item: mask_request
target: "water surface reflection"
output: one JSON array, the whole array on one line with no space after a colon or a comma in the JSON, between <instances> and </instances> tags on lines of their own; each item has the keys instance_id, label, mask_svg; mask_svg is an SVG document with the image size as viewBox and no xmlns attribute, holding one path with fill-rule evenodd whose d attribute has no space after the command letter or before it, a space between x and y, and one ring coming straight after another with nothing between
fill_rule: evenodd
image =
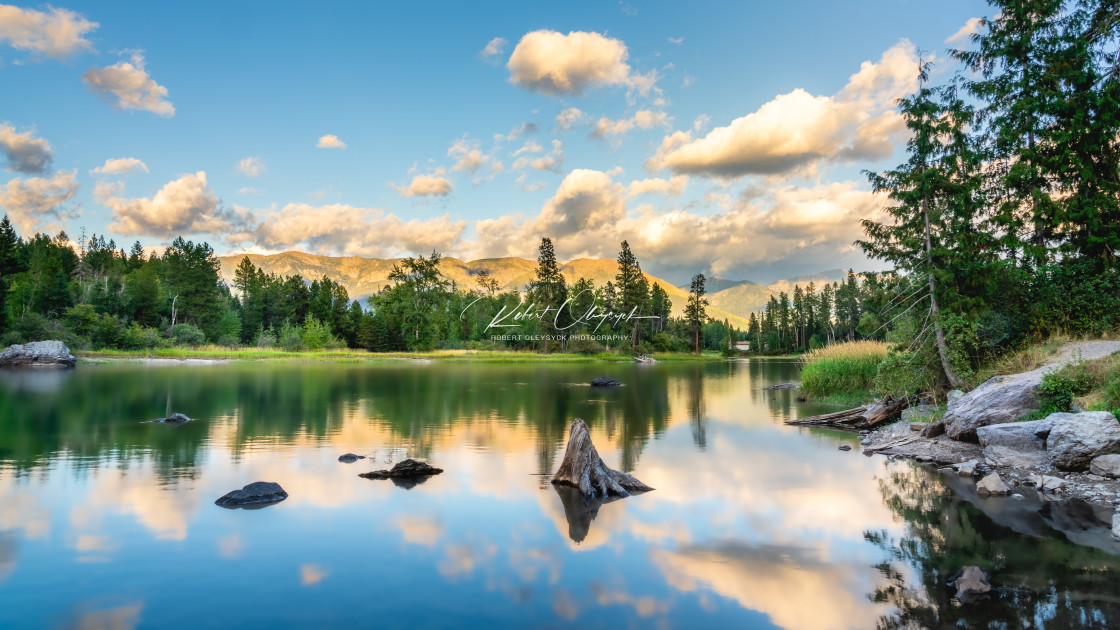
<instances>
[{"instance_id":1,"label":"water surface reflection","mask_svg":"<svg viewBox=\"0 0 1120 630\"><path fill-rule=\"evenodd\" d=\"M965 513L973 527L964 538L990 546L992 532L1016 542L1002 553L1035 553L1046 544L1055 576L1034 585L1103 594L1081 578L1114 579L1118 566L1107 552L1000 530L985 514L926 497L937 482L925 472L836 450L850 435L785 427L780 420L820 410L794 404L791 391L762 391L762 386L797 378L794 362L754 361L673 365L245 364L181 367L130 365L85 366L68 373L0 372L0 600L0 627L183 627L200 618L211 627L301 627L376 618L379 625L449 627L478 623L489 627L588 626L851 628L903 627L947 606L941 573L949 566L992 550L982 546L963 554L923 541L951 539L960 521L907 507L917 502L933 513ZM632 472L658 490L620 501L589 504L549 483L574 417L583 417L606 464ZM254 480L275 481L287 489L290 498L263 510L227 511L212 505L215 498ZM409 457L424 457L448 471L408 489L356 476ZM1107 615L1114 606L1095 594L1075 609L1084 615ZM172 410L198 419L178 427L142 423ZM626 386L606 392L584 385L595 375L617 376ZM1027 599L1002 601L1025 615L1033 604ZM346 451L369 456L352 465L336 461Z\"/></svg>"}]
</instances>

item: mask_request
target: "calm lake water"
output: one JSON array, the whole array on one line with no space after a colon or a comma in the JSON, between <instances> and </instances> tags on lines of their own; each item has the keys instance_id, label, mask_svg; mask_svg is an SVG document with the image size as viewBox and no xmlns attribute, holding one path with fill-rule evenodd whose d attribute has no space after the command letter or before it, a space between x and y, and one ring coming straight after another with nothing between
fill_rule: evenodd
<instances>
[{"instance_id":1,"label":"calm lake water","mask_svg":"<svg viewBox=\"0 0 1120 630\"><path fill-rule=\"evenodd\" d=\"M708 628L1110 627L1120 623L1120 555L1091 508L977 498L958 480L908 463L861 455L854 435L784 426L781 420L822 411L794 401L791 391L761 391L763 386L797 378L796 362L756 360L697 364L517 364L388 362L371 364L84 365L69 372L0 372L0 628L174 628L335 627L353 622L380 627L437 628L637 627ZM568 422L583 417L604 460L657 488L653 493L591 506L547 483L563 454ZM994 569L997 597L974 608L955 605L946 581L960 566L975 563ZM262 510L227 510L213 504L219 496L257 480L278 482L291 497ZM423 458L447 472L410 488L356 476L410 457ZM198 420L178 427L142 423L173 410ZM612 392L584 385L597 375L616 376L626 385ZM349 465L336 461L346 451L371 457Z\"/></svg>"}]
</instances>

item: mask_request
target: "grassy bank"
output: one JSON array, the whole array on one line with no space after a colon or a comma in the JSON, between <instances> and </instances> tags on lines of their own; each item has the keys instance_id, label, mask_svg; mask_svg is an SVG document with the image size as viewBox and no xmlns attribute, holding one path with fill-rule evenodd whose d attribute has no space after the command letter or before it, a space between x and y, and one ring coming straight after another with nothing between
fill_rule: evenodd
<instances>
[{"instance_id":1,"label":"grassy bank","mask_svg":"<svg viewBox=\"0 0 1120 630\"><path fill-rule=\"evenodd\" d=\"M599 362L632 362L633 357L612 353L601 353L589 355L557 353L549 354L515 351L490 351L440 350L424 352L404 352L376 353L352 349L291 352L272 348L232 348L217 346L192 348L165 348L149 350L91 350L77 352L78 357L86 361L114 360L146 360L150 359L191 360L285 361L352 362L419 359L430 360L455 360L497 362L539 362L562 363ZM682 353L654 354L656 361L670 362L722 360L722 357L700 356Z\"/></svg>"},{"instance_id":2,"label":"grassy bank","mask_svg":"<svg viewBox=\"0 0 1120 630\"><path fill-rule=\"evenodd\" d=\"M887 344L875 341L860 341L832 345L812 351L802 357L801 392L812 400L831 404L857 406L870 399L879 364L887 357Z\"/></svg>"}]
</instances>

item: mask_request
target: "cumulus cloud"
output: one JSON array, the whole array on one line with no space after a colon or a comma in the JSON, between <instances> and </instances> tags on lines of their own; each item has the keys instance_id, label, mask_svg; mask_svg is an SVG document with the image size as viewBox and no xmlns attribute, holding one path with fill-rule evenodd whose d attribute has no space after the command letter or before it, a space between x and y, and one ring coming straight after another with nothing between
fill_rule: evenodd
<instances>
[{"instance_id":1,"label":"cumulus cloud","mask_svg":"<svg viewBox=\"0 0 1120 630\"><path fill-rule=\"evenodd\" d=\"M593 32L575 31L565 34L549 30L539 30L525 34L514 49L507 64L511 82L521 87L551 95L580 95L588 88L601 86L622 85L647 94L657 76L632 74L630 66L626 63L629 54L624 42Z\"/></svg>"},{"instance_id":2,"label":"cumulus cloud","mask_svg":"<svg viewBox=\"0 0 1120 630\"><path fill-rule=\"evenodd\" d=\"M490 158L483 153L477 140L471 140L465 137L454 140L448 150L447 155L456 161L450 170L461 171L473 173L488 162Z\"/></svg>"},{"instance_id":3,"label":"cumulus cloud","mask_svg":"<svg viewBox=\"0 0 1120 630\"><path fill-rule=\"evenodd\" d=\"M175 112L174 106L168 99L168 90L151 78L145 68L145 60L141 52L133 52L129 61L125 61L103 68L91 68L81 78L92 91L116 109L148 111L163 117L172 117Z\"/></svg>"},{"instance_id":4,"label":"cumulus cloud","mask_svg":"<svg viewBox=\"0 0 1120 630\"><path fill-rule=\"evenodd\" d=\"M8 163L7 170L27 174L44 174L49 172L53 155L48 140L34 137L34 129L18 133L15 127L9 122L0 123L0 153L4 154Z\"/></svg>"},{"instance_id":5,"label":"cumulus cloud","mask_svg":"<svg viewBox=\"0 0 1120 630\"><path fill-rule=\"evenodd\" d=\"M545 155L533 156L542 152L543 148L537 143L530 141L512 154L516 159L511 167L515 170L521 170L528 167L537 170L546 170L560 173L565 157L561 140L554 139L552 143L552 151Z\"/></svg>"},{"instance_id":6,"label":"cumulus cloud","mask_svg":"<svg viewBox=\"0 0 1120 630\"><path fill-rule=\"evenodd\" d=\"M85 38L86 34L96 29L99 25L70 10L49 7L47 12L21 8L9 5L0 5L0 42L6 42L18 50L24 50L58 60L62 60L77 53L93 51L93 47L90 41Z\"/></svg>"},{"instance_id":7,"label":"cumulus cloud","mask_svg":"<svg viewBox=\"0 0 1120 630\"><path fill-rule=\"evenodd\" d=\"M58 231L59 226L52 222L76 216L76 211L69 211L63 206L73 198L79 187L76 177L76 171L60 171L49 177L14 178L0 188L0 208L7 214L18 231L24 234L30 234L41 230Z\"/></svg>"},{"instance_id":8,"label":"cumulus cloud","mask_svg":"<svg viewBox=\"0 0 1120 630\"><path fill-rule=\"evenodd\" d=\"M193 174L186 174L166 184L152 198L127 198L116 196L123 191L119 186L98 190L98 201L112 210L114 221L108 226L111 232L124 235L146 235L167 238L179 235L201 233L222 234L237 228L238 221L234 214L223 209L219 199L207 185L206 172L200 171Z\"/></svg>"},{"instance_id":9,"label":"cumulus cloud","mask_svg":"<svg viewBox=\"0 0 1120 630\"><path fill-rule=\"evenodd\" d=\"M917 59L912 43L903 40L883 54L878 63L864 62L842 90L833 96L813 96L801 88L776 97L748 115L733 120L729 125L716 128L701 137L693 137L693 131L677 131L664 138L657 152L646 164L649 169L669 169L680 174L698 174L727 178L751 174L776 175L812 168L823 161L866 160L886 157L905 134L901 118L894 110L896 100L917 87Z\"/></svg>"},{"instance_id":10,"label":"cumulus cloud","mask_svg":"<svg viewBox=\"0 0 1120 630\"><path fill-rule=\"evenodd\" d=\"M489 63L496 63L498 57L502 55L508 45L508 41L501 37L496 37L488 42L482 51L478 55L485 61Z\"/></svg>"},{"instance_id":11,"label":"cumulus cloud","mask_svg":"<svg viewBox=\"0 0 1120 630\"><path fill-rule=\"evenodd\" d=\"M682 175L676 175L668 179L652 178L632 181L628 187L627 199L640 195L647 194L662 194L674 197L678 196L684 192L688 182L688 176Z\"/></svg>"},{"instance_id":12,"label":"cumulus cloud","mask_svg":"<svg viewBox=\"0 0 1120 630\"><path fill-rule=\"evenodd\" d=\"M945 43L951 44L968 42L973 34L977 34L984 22L983 18L974 17L967 20L965 24L952 35L945 40Z\"/></svg>"},{"instance_id":13,"label":"cumulus cloud","mask_svg":"<svg viewBox=\"0 0 1120 630\"><path fill-rule=\"evenodd\" d=\"M454 248L466 226L465 221L454 221L448 215L422 220L416 219L405 221L378 208L364 208L341 204L318 206L302 203L289 203L278 211L266 212L255 217L253 229L232 235L227 241L231 243L250 243L273 250L291 249L298 246L321 254L356 255L388 257L433 251L447 251ZM247 216L248 212L241 210L240 215Z\"/></svg>"},{"instance_id":14,"label":"cumulus cloud","mask_svg":"<svg viewBox=\"0 0 1120 630\"><path fill-rule=\"evenodd\" d=\"M348 146L335 135L331 134L328 134L320 137L316 146L317 148L338 149L346 149Z\"/></svg>"},{"instance_id":15,"label":"cumulus cloud","mask_svg":"<svg viewBox=\"0 0 1120 630\"><path fill-rule=\"evenodd\" d=\"M441 168L429 174L419 174L413 177L408 185L398 185L390 182L389 184L401 197L447 196L454 189L451 181L444 177L445 170Z\"/></svg>"},{"instance_id":16,"label":"cumulus cloud","mask_svg":"<svg viewBox=\"0 0 1120 630\"><path fill-rule=\"evenodd\" d=\"M670 37L666 40L673 44L678 45L682 44L684 40L684 37L680 37L676 38L672 37Z\"/></svg>"},{"instance_id":17,"label":"cumulus cloud","mask_svg":"<svg viewBox=\"0 0 1120 630\"><path fill-rule=\"evenodd\" d=\"M525 244L545 235L552 238L559 258L615 257L620 240L628 240L647 270L658 275L683 278L701 269L725 276L747 275L752 268L795 263L800 267L828 265L863 258L851 243L861 235L859 219L881 219L882 200L854 181L808 187L778 187L749 198L713 198L714 208L659 211L645 204L630 208L626 201L646 193L678 194L687 184L685 179L639 180L625 187L603 172L577 168L569 174L535 217L508 215L475 223L476 238L466 254L472 257L524 256Z\"/></svg>"},{"instance_id":18,"label":"cumulus cloud","mask_svg":"<svg viewBox=\"0 0 1120 630\"><path fill-rule=\"evenodd\" d=\"M237 170L249 178L255 178L267 170L262 161L257 157L247 157L239 161Z\"/></svg>"},{"instance_id":19,"label":"cumulus cloud","mask_svg":"<svg viewBox=\"0 0 1120 630\"><path fill-rule=\"evenodd\" d=\"M665 111L639 110L629 119L613 120L607 117L601 117L591 135L597 138L602 138L624 134L634 128L649 129L660 125L668 126L669 119Z\"/></svg>"},{"instance_id":20,"label":"cumulus cloud","mask_svg":"<svg viewBox=\"0 0 1120 630\"><path fill-rule=\"evenodd\" d=\"M513 128L508 134L494 134L494 140L499 143L518 139L523 136L527 135L531 135L537 132L537 126L533 123L525 122Z\"/></svg>"},{"instance_id":21,"label":"cumulus cloud","mask_svg":"<svg viewBox=\"0 0 1120 630\"><path fill-rule=\"evenodd\" d=\"M126 174L135 171L149 172L149 169L144 162L139 159L130 157L128 158L121 158L109 159L101 166L95 168L90 171L91 174L106 175L117 175Z\"/></svg>"},{"instance_id":22,"label":"cumulus cloud","mask_svg":"<svg viewBox=\"0 0 1120 630\"><path fill-rule=\"evenodd\" d=\"M587 115L576 107L569 107L557 114L555 121L558 128L562 131L566 131L574 127L584 123L588 119Z\"/></svg>"}]
</instances>

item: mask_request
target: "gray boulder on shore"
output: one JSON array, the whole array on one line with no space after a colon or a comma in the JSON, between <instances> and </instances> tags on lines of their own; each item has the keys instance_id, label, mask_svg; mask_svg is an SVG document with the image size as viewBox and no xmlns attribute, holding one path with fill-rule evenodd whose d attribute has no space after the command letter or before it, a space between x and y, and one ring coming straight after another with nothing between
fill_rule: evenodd
<instances>
[{"instance_id":1,"label":"gray boulder on shore","mask_svg":"<svg viewBox=\"0 0 1120 630\"><path fill-rule=\"evenodd\" d=\"M76 366L76 359L69 351L66 345L60 341L53 340L11 345L0 353L0 367L18 367L22 366L35 367L58 367L68 368Z\"/></svg>"},{"instance_id":2,"label":"gray boulder on shore","mask_svg":"<svg viewBox=\"0 0 1120 630\"><path fill-rule=\"evenodd\" d=\"M1058 469L1072 471L1082 471L1088 469L1092 460L1103 455L1120 453L1120 423L1114 415L1108 412L1084 412L1080 413L1053 413L1046 419L1053 422L1053 427L1046 442L1051 464Z\"/></svg>"},{"instance_id":3,"label":"gray boulder on shore","mask_svg":"<svg viewBox=\"0 0 1120 630\"><path fill-rule=\"evenodd\" d=\"M1007 485L1003 482L999 475L995 473L991 473L979 481L976 486L978 494L982 496L988 495L1001 496L1005 496L1009 494L1010 490Z\"/></svg>"},{"instance_id":4,"label":"gray boulder on shore","mask_svg":"<svg viewBox=\"0 0 1120 630\"><path fill-rule=\"evenodd\" d=\"M1039 402L1036 391L1045 370L1039 369L1019 374L993 377L962 397L948 405L944 418L946 432L953 440L977 441L977 428L984 426L1013 422L1023 415L1039 408Z\"/></svg>"},{"instance_id":5,"label":"gray boulder on shore","mask_svg":"<svg viewBox=\"0 0 1120 630\"><path fill-rule=\"evenodd\" d=\"M1046 449L1046 441L1054 423L1048 418L1042 420L991 425L976 428L976 433L986 459L988 463L995 466L1018 467L1034 467L1045 466L1050 462Z\"/></svg>"},{"instance_id":6,"label":"gray boulder on shore","mask_svg":"<svg viewBox=\"0 0 1120 630\"><path fill-rule=\"evenodd\" d=\"M1108 478L1120 479L1120 454L1108 454L1094 458L1090 463L1090 472L1097 475Z\"/></svg>"}]
</instances>

